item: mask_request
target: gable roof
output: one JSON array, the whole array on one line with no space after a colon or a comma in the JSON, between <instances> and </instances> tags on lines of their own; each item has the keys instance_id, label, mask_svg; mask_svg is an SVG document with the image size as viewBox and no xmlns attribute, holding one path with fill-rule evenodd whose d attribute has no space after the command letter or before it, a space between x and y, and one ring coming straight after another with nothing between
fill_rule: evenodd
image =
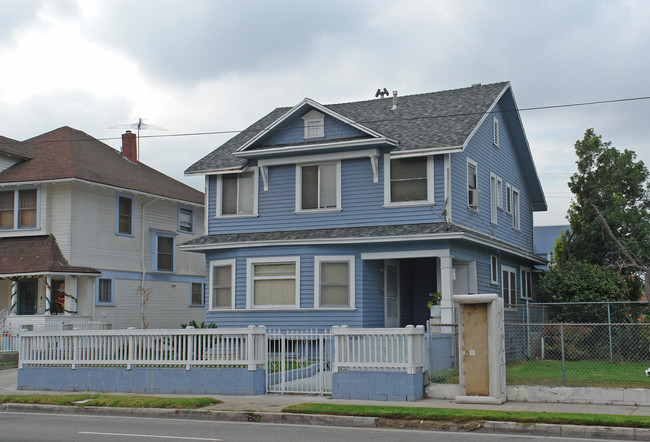
<instances>
[{"instance_id":1,"label":"gable roof","mask_svg":"<svg viewBox=\"0 0 650 442\"><path fill-rule=\"evenodd\" d=\"M367 131L379 134L386 138L398 141L399 145L391 151L396 152L405 152L426 149L446 149L453 148L462 149L477 126L510 86L508 82L489 84L459 89L397 97L397 109L393 110L393 99L380 99L325 105L320 105L318 109L327 112L335 117L342 116L365 128ZM188 168L185 174L202 174L230 169L241 169L247 165L247 161L234 155L236 151L265 132L278 125L278 121L286 118L305 103L316 103L309 99L305 99L294 108L284 107L276 109Z\"/></svg>"},{"instance_id":2,"label":"gable roof","mask_svg":"<svg viewBox=\"0 0 650 442\"><path fill-rule=\"evenodd\" d=\"M15 140L6 137L0 136L0 154L2 154L20 159L28 159L32 158L33 152L33 147L28 144Z\"/></svg>"},{"instance_id":3,"label":"gable roof","mask_svg":"<svg viewBox=\"0 0 650 442\"><path fill-rule=\"evenodd\" d=\"M199 204L203 203L203 193L172 178L140 162L135 163L129 160L118 151L81 131L65 126L17 144L13 143L0 144L0 151L10 150L14 156L22 156L25 160L5 170L0 173L0 183L43 182L70 179L77 179L160 196Z\"/></svg>"},{"instance_id":4,"label":"gable roof","mask_svg":"<svg viewBox=\"0 0 650 442\"><path fill-rule=\"evenodd\" d=\"M57 273L101 275L101 272L93 268L71 266L61 251L53 234L36 236L14 237L0 238L0 276L5 277L29 274Z\"/></svg>"}]
</instances>

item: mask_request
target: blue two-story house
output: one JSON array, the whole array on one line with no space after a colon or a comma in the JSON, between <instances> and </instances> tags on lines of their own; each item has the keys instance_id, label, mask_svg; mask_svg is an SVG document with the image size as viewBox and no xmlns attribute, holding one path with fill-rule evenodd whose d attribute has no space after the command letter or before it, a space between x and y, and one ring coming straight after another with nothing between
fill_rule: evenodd
<instances>
[{"instance_id":1,"label":"blue two-story house","mask_svg":"<svg viewBox=\"0 0 650 442\"><path fill-rule=\"evenodd\" d=\"M531 268L545 261L533 253L533 212L546 210L547 206L509 82L453 90L364 101L326 105L307 98L292 108L277 108L187 169L186 175L206 175L206 235L180 246L186 250L206 253L209 288L205 322L228 328L260 323L272 328L324 328L346 324L352 327L392 327L423 323L429 318L428 293L442 292L442 323L453 322L452 294L499 293L509 309L531 296Z\"/></svg>"}]
</instances>

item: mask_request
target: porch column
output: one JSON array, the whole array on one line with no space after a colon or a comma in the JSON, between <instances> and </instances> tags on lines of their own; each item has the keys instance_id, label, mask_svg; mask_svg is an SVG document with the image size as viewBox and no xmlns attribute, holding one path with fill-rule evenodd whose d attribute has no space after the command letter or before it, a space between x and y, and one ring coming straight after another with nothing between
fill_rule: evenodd
<instances>
[{"instance_id":1,"label":"porch column","mask_svg":"<svg viewBox=\"0 0 650 442\"><path fill-rule=\"evenodd\" d=\"M18 306L17 304L18 300L17 292L18 288L18 282L17 278L13 278L11 281L11 287L10 314L15 315L17 314Z\"/></svg>"},{"instance_id":2,"label":"porch column","mask_svg":"<svg viewBox=\"0 0 650 442\"><path fill-rule=\"evenodd\" d=\"M52 303L52 282L51 275L46 275L45 282L45 298L44 315L51 315Z\"/></svg>"},{"instance_id":3,"label":"porch column","mask_svg":"<svg viewBox=\"0 0 650 442\"><path fill-rule=\"evenodd\" d=\"M453 305L452 301L453 291L453 271L452 256L443 256L439 258L440 260L440 287L442 296L441 301L441 324L449 324L453 323Z\"/></svg>"}]
</instances>

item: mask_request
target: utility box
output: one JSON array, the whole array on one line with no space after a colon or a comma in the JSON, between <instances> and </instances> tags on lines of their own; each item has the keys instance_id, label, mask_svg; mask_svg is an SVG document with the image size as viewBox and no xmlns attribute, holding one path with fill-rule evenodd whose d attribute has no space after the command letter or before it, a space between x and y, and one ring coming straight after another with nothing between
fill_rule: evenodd
<instances>
[{"instance_id":1,"label":"utility box","mask_svg":"<svg viewBox=\"0 0 650 442\"><path fill-rule=\"evenodd\" d=\"M477 294L473 295L453 295L453 301L457 304L458 310L459 380L460 386L464 393L455 398L456 403L473 403L500 404L506 401L506 384L504 314L504 308L503 299L495 294Z\"/></svg>"}]
</instances>

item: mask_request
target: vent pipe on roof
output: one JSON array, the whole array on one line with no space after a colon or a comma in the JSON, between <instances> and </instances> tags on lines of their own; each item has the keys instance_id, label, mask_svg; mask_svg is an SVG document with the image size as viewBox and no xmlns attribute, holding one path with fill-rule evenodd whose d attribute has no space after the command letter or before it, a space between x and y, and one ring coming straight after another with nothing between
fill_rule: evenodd
<instances>
[{"instance_id":1,"label":"vent pipe on roof","mask_svg":"<svg viewBox=\"0 0 650 442\"><path fill-rule=\"evenodd\" d=\"M133 162L138 162L137 146L137 142L136 135L129 130L127 130L122 136L122 155Z\"/></svg>"},{"instance_id":2,"label":"vent pipe on roof","mask_svg":"<svg viewBox=\"0 0 650 442\"><path fill-rule=\"evenodd\" d=\"M391 109L392 110L396 110L397 108L397 99L398 91L393 91L393 105Z\"/></svg>"}]
</instances>

